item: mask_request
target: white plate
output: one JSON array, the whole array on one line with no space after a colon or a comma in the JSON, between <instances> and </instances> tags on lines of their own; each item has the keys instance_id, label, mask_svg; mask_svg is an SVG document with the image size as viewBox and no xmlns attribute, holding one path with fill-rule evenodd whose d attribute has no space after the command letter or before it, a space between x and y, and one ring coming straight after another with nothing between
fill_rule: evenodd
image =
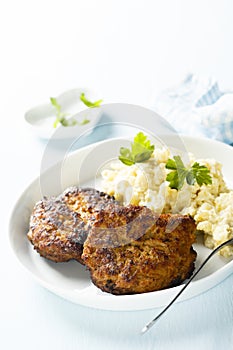
<instances>
[{"instance_id":1,"label":"white plate","mask_svg":"<svg viewBox=\"0 0 233 350\"><path fill-rule=\"evenodd\" d=\"M113 139L89 146L72 153L64 161L49 169L39 178L34 181L24 192L16 204L11 217L9 234L12 247L17 258L39 283L49 290L62 297L75 303L96 308L110 310L140 310L163 306L169 302L176 293L180 290L181 286L144 294L117 296L102 292L91 283L88 271L76 261L71 261L67 263L54 263L40 257L33 249L26 236L30 214L35 203L44 195L56 195L69 186L78 184L82 185L89 184L98 187L98 169L105 161L117 156L122 139ZM197 295L216 285L233 272L233 261L215 255L182 295L179 300L184 300ZM222 161L224 175L233 188L232 178L233 170L233 148L222 143L206 139L183 137L184 146L198 158L206 158L211 157ZM198 255L196 263L197 268L210 251L201 242L194 244Z\"/></svg>"}]
</instances>

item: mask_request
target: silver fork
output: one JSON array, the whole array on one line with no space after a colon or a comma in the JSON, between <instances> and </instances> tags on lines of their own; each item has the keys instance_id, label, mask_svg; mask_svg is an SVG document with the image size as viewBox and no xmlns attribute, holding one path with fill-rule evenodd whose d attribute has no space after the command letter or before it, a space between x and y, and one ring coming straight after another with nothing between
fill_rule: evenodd
<instances>
[{"instance_id":1,"label":"silver fork","mask_svg":"<svg viewBox=\"0 0 233 350\"><path fill-rule=\"evenodd\" d=\"M141 334L143 334L147 332L158 320L172 305L178 298L183 292L187 287L200 271L209 260L220 250L225 246L233 244L233 238L230 239L224 242L214 249L207 257L201 265L191 277L183 287L171 301L161 312L141 330Z\"/></svg>"}]
</instances>

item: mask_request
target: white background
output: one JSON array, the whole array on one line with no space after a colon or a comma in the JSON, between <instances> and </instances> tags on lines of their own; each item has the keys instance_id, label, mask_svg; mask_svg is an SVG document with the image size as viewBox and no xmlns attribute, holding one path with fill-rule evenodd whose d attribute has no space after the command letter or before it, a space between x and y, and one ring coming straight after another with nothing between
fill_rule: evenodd
<instances>
[{"instance_id":1,"label":"white background","mask_svg":"<svg viewBox=\"0 0 233 350\"><path fill-rule=\"evenodd\" d=\"M42 1L10 0L1 3L0 14L0 53L1 165L2 199L1 208L3 223L1 234L1 298L0 327L1 331L0 346L4 349L119 349L217 349L231 348L233 340L233 315L232 276L210 291L187 302L177 304L163 320L145 337L138 337L137 332L158 310L133 313L116 313L95 311L66 302L38 286L25 272L14 258L8 242L7 229L10 211L17 197L28 183L38 174L45 144L34 137L26 127L23 116L27 108L47 101L48 97L55 96L68 89L85 86L95 90L105 102L126 102L151 107L155 94L178 82L189 72L215 77L223 89L233 89L232 64L233 60L232 31L233 1L166 1L110 0Z\"/></svg>"}]
</instances>

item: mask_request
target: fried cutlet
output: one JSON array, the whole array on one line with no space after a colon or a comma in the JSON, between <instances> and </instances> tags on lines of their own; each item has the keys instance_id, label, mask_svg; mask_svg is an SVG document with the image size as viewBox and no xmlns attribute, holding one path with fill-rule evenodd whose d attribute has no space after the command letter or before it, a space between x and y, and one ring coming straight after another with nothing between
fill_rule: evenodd
<instances>
[{"instance_id":1,"label":"fried cutlet","mask_svg":"<svg viewBox=\"0 0 233 350\"><path fill-rule=\"evenodd\" d=\"M132 206L126 207L114 207L111 213L104 211L99 211L97 219L91 229L84 244L84 248L82 256L83 261L90 271L92 282L103 291L118 295L121 294L129 294L149 292L175 286L181 283L192 274L196 253L191 246L195 241L195 234L196 226L194 220L189 216L166 214L159 215L144 207Z\"/></svg>"},{"instance_id":2,"label":"fried cutlet","mask_svg":"<svg viewBox=\"0 0 233 350\"><path fill-rule=\"evenodd\" d=\"M114 294L129 294L149 292L178 285L192 274L196 253L191 246L195 241L195 232L196 226L194 220L189 216L166 214L157 214L145 207L130 205L126 207L120 206L114 198L102 192L91 189L81 189L73 187L68 189L58 197L45 198L36 204L31 217L28 237L36 250L44 257L56 262L62 262L74 259L87 266L90 272L93 283L102 290Z\"/></svg>"},{"instance_id":3,"label":"fried cutlet","mask_svg":"<svg viewBox=\"0 0 233 350\"><path fill-rule=\"evenodd\" d=\"M30 221L28 237L31 242L40 255L55 262L64 262L74 258L81 263L83 263L81 256L83 248L83 244L98 212L106 208L110 205L116 205L118 204L113 197L94 189L82 189L75 187L67 189L64 193L57 197L45 198L35 205Z\"/></svg>"}]
</instances>

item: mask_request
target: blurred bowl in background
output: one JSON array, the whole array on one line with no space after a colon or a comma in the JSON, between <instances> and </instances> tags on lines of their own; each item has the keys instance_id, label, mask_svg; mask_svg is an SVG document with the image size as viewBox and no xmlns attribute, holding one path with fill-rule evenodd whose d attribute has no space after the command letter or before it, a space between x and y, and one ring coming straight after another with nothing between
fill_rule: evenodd
<instances>
[{"instance_id":1,"label":"blurred bowl in background","mask_svg":"<svg viewBox=\"0 0 233 350\"><path fill-rule=\"evenodd\" d=\"M65 114L66 119L69 121L74 119L77 123L74 125L68 126L64 126L59 122L55 128L54 123L56 120L56 109L48 98L48 103L39 105L32 108L25 113L25 120L36 135L43 139L61 139L76 138L82 134L92 132L94 128L97 124L100 118L101 112L100 108L96 107L92 108L88 108L80 99L80 95L84 93L86 98L90 101L95 101L100 99L100 96L88 89L84 88L78 88L66 91L56 97L56 101L61 107L61 112Z\"/></svg>"}]
</instances>

